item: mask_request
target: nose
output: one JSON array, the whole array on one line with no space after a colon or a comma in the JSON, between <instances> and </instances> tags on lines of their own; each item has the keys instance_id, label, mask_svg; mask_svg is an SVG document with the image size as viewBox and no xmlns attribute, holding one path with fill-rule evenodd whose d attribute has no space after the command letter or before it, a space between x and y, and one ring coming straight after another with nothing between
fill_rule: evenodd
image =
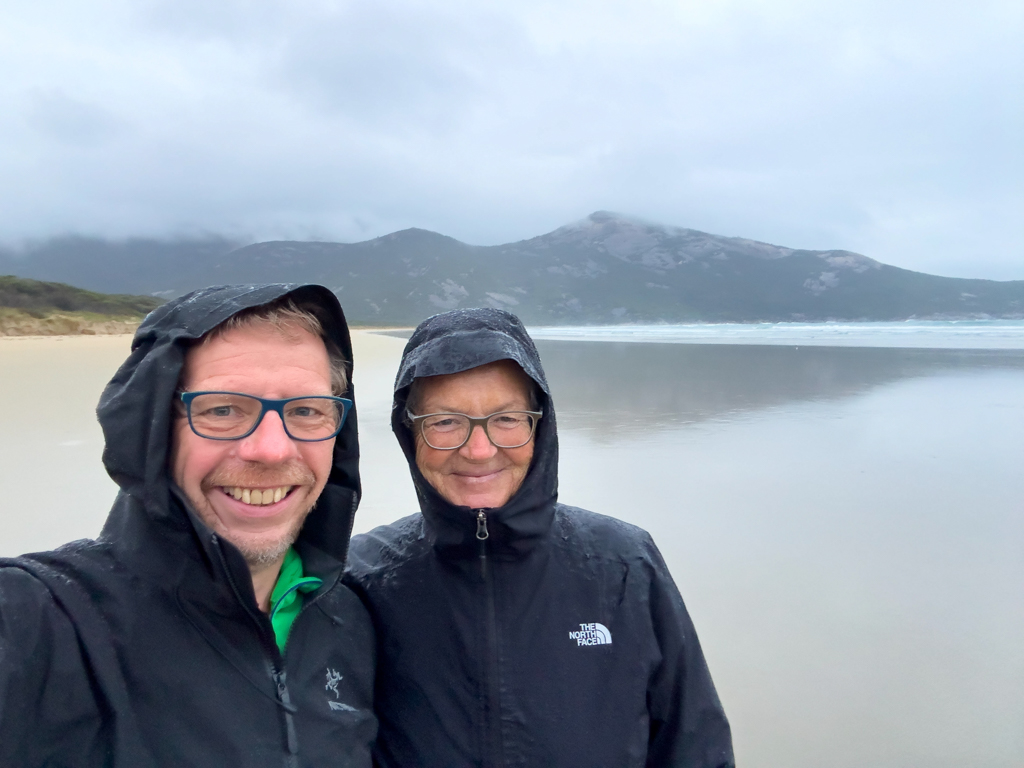
<instances>
[{"instance_id":1,"label":"nose","mask_svg":"<svg viewBox=\"0 0 1024 768\"><path fill-rule=\"evenodd\" d=\"M257 462L265 464L281 464L297 455L297 445L286 433L280 417L276 412L270 412L265 413L262 420L254 432L239 442L238 457L244 460Z\"/></svg>"},{"instance_id":2,"label":"nose","mask_svg":"<svg viewBox=\"0 0 1024 768\"><path fill-rule=\"evenodd\" d=\"M498 449L491 442L484 431L482 426L477 425L473 427L468 440L459 450L462 455L467 459L479 461L488 459L495 455Z\"/></svg>"}]
</instances>

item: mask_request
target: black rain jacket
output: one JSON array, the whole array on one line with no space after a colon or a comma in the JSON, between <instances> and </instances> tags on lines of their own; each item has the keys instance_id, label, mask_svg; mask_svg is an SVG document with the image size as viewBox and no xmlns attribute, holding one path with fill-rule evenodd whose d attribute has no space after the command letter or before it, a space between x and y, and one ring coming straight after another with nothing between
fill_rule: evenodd
<instances>
[{"instance_id":1,"label":"black rain jacket","mask_svg":"<svg viewBox=\"0 0 1024 768\"><path fill-rule=\"evenodd\" d=\"M408 341L395 385L393 428L409 462L422 513L353 538L348 575L372 612L378 639L376 704L380 727L375 759L383 767L442 766L624 768L647 766L709 768L733 765L730 731L690 619L660 553L647 532L615 519L557 503L557 435L554 409L536 348L516 317L496 309L451 311L424 321ZM539 387L542 410L531 467L519 491L502 507L477 511L445 501L416 468L413 436L404 419L408 389L414 378L459 372L501 359L515 360Z\"/></svg>"},{"instance_id":2,"label":"black rain jacket","mask_svg":"<svg viewBox=\"0 0 1024 768\"><path fill-rule=\"evenodd\" d=\"M258 610L248 567L238 549L212 532L190 508L167 474L173 399L187 344L244 308L265 304L285 294L312 300L323 310L325 329L349 361L352 349L342 310L329 290L318 286L266 285L221 287L200 290L153 311L137 330L129 357L105 389L97 411L105 436L104 464L120 489L99 539L74 542L52 551L0 561L0 767L54 766L146 768L150 766L273 766L368 766L376 725L372 710L374 655L372 624L358 598L340 582L359 492L357 431L354 408L337 440L329 483L295 543L307 573L324 579L321 588L306 597L282 658L268 617Z\"/></svg>"}]
</instances>

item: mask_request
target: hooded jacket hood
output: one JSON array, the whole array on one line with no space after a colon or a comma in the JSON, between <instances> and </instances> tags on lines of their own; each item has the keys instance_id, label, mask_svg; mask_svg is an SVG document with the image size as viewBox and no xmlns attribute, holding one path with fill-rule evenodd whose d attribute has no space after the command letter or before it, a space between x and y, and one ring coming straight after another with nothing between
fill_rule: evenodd
<instances>
[{"instance_id":1,"label":"hooded jacket hood","mask_svg":"<svg viewBox=\"0 0 1024 768\"><path fill-rule=\"evenodd\" d=\"M99 539L73 542L58 549L0 562L0 658L12 648L10 663L0 663L0 689L11 706L0 706L0 765L63 765L143 768L160 765L290 767L329 765L368 766L377 723L372 711L374 641L372 621L357 596L340 583L359 489L355 409L335 441L329 481L295 542L306 574L320 578L320 586L302 594L302 605L288 636L293 649L281 648L271 619L257 604L249 568L238 548L206 526L167 474L174 399L188 346L234 314L288 296L318 316L326 336L350 362L351 347L344 317L333 293L319 286L265 285L205 288L151 312L137 331L130 356L104 391L97 411L106 440L103 462L120 489Z\"/></svg>"},{"instance_id":2,"label":"hooded jacket hood","mask_svg":"<svg viewBox=\"0 0 1024 768\"><path fill-rule=\"evenodd\" d=\"M449 503L423 476L416 464L414 436L405 416L410 384L417 378L458 373L500 360L513 360L535 382L543 415L537 425L533 458L527 475L519 489L504 506L487 510L489 545L494 556L512 559L526 554L547 532L552 524L557 496L557 465L558 453L556 419L550 392L535 345L518 318L500 309L481 308L456 310L433 316L419 325L407 343L396 379L392 416L392 427L409 463L429 539L438 552L452 557L475 557L478 551L474 510Z\"/></svg>"},{"instance_id":3,"label":"hooded jacket hood","mask_svg":"<svg viewBox=\"0 0 1024 768\"><path fill-rule=\"evenodd\" d=\"M287 284L216 286L195 291L156 309L142 322L133 340L131 353L103 392L96 412L105 436L103 462L108 472L121 489L100 538L116 542L136 542L139 537L123 534L141 527L174 537L205 526L188 508L168 474L174 396L189 345L238 312L263 305L286 296L313 306L326 336L334 342L348 363L349 383L345 396L354 400L351 378L352 347L344 314L334 294L322 286ZM344 562L354 510L359 494L357 417L354 405L335 443L331 475L315 509L307 516L298 541L308 543Z\"/></svg>"}]
</instances>

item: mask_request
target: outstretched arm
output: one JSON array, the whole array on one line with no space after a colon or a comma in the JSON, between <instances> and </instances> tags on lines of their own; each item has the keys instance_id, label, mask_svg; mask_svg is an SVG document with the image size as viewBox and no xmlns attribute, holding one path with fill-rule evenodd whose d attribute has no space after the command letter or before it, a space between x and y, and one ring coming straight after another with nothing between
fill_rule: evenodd
<instances>
[{"instance_id":1,"label":"outstretched arm","mask_svg":"<svg viewBox=\"0 0 1024 768\"><path fill-rule=\"evenodd\" d=\"M103 718L92 689L91 679L74 626L42 583L28 572L16 567L0 567L0 765L23 766L66 765L87 766L104 764L102 741Z\"/></svg>"}]
</instances>

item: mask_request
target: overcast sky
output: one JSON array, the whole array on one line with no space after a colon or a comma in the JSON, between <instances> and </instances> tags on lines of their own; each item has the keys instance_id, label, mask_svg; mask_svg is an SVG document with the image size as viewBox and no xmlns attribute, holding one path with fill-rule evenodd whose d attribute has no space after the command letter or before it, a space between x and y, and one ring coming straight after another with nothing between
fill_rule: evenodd
<instances>
[{"instance_id":1,"label":"overcast sky","mask_svg":"<svg viewBox=\"0 0 1024 768\"><path fill-rule=\"evenodd\" d=\"M1024 4L1017 0L835 0L564 0L362 0L38 0L3 3L0 15L0 242L15 243L69 232L110 237L221 234L252 240L291 238L357 241L415 225L478 245L530 238L603 208L663 223L801 248L854 250L897 266L955 276L1024 279Z\"/></svg>"}]
</instances>

